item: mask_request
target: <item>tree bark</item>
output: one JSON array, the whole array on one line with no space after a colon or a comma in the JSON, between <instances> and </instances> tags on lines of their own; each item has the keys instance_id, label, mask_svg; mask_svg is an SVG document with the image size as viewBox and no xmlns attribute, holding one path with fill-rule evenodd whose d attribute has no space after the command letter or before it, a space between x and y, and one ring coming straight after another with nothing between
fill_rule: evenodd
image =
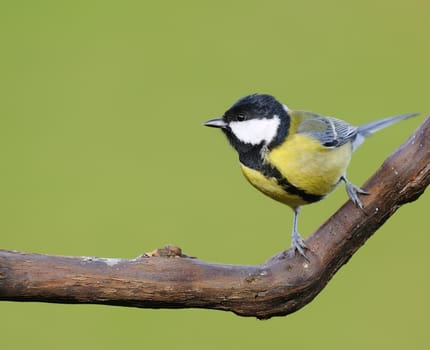
<instances>
[{"instance_id":1,"label":"tree bark","mask_svg":"<svg viewBox=\"0 0 430 350\"><path fill-rule=\"evenodd\" d=\"M60 303L86 303L116 305L146 308L204 308L231 311L242 316L254 316L261 319L290 314L309 303L324 287L335 273L396 210L404 204L416 200L430 183L430 118L429 116L410 138L385 161L381 167L362 188L371 194L362 197L365 210L357 209L350 200L344 205L306 241L308 260L294 253L291 249L278 254L261 265L247 266L207 263L183 254L179 248L169 246L141 256L135 259L113 259L89 257L71 257L28 254L12 251L0 250L0 300L17 301L34 301Z\"/></svg>"}]
</instances>

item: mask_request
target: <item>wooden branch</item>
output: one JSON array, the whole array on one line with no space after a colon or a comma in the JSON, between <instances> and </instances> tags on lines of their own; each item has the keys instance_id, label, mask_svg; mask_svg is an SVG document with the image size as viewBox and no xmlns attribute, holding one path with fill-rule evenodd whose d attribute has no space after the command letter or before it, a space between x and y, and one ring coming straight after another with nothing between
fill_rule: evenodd
<instances>
[{"instance_id":1,"label":"wooden branch","mask_svg":"<svg viewBox=\"0 0 430 350\"><path fill-rule=\"evenodd\" d=\"M82 257L68 257L31 254L0 250L0 300L19 301L35 301L61 303L90 303L152 308L205 308L231 311L241 316L254 316L261 319L290 314L309 303L324 287L336 272L402 204L416 200L424 191L430 180L430 117L428 117L418 130L410 137L408 141L390 156L363 188L371 194L362 198L366 210L359 210L349 201L341 208L307 240L309 262L289 250L278 254L262 265L254 266L243 266L208 263L186 256L177 247L166 247L131 260Z\"/></svg>"}]
</instances>

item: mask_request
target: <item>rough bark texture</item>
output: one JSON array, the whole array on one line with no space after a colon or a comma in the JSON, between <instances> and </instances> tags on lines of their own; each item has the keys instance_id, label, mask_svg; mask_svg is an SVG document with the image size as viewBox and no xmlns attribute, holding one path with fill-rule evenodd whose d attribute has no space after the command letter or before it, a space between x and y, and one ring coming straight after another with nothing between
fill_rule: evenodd
<instances>
[{"instance_id":1,"label":"rough bark texture","mask_svg":"<svg viewBox=\"0 0 430 350\"><path fill-rule=\"evenodd\" d=\"M58 303L90 303L129 306L148 308L205 308L231 311L241 316L254 316L262 319L289 314L309 303L324 287L336 272L401 205L416 200L424 191L430 180L430 116L408 141L390 156L376 173L363 187L370 195L361 197L366 210L359 210L349 201L311 236L305 241L310 249L307 253L309 261L288 250L273 257L264 264L256 266L247 266L207 263L185 255L178 248L170 246L143 255L135 259L106 259L102 258L49 256L0 250L0 300L53 302Z\"/></svg>"}]
</instances>

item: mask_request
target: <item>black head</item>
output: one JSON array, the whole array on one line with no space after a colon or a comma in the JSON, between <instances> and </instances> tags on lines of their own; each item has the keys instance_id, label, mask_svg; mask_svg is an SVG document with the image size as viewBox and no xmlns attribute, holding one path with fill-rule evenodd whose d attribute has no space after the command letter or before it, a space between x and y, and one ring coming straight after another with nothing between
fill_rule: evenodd
<instances>
[{"instance_id":1,"label":"black head","mask_svg":"<svg viewBox=\"0 0 430 350\"><path fill-rule=\"evenodd\" d=\"M225 112L222 118L214 119L210 120L205 123L206 126L221 128L224 132L232 145L240 154L266 146L270 148L275 146L282 142L288 132L289 124L288 108L279 102L273 96L265 94L252 94L239 99L236 103Z\"/></svg>"},{"instance_id":2,"label":"black head","mask_svg":"<svg viewBox=\"0 0 430 350\"><path fill-rule=\"evenodd\" d=\"M223 120L228 123L234 121L241 121L253 119L271 119L275 115L281 116L285 111L281 103L278 102L273 96L266 94L251 94L240 99L224 113Z\"/></svg>"}]
</instances>

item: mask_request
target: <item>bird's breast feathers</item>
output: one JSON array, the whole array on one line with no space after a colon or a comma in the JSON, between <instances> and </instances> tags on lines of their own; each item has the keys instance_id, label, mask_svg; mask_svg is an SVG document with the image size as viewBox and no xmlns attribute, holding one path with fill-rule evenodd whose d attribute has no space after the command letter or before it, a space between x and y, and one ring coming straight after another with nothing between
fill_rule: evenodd
<instances>
[{"instance_id":1,"label":"bird's breast feathers","mask_svg":"<svg viewBox=\"0 0 430 350\"><path fill-rule=\"evenodd\" d=\"M259 171L256 170L241 164L241 169L245 177L253 186L266 195L277 201L281 202L290 206L293 208L299 206L309 203L300 196L296 194L292 194L286 191L278 182L275 178L271 177L267 177Z\"/></svg>"},{"instance_id":2,"label":"bird's breast feathers","mask_svg":"<svg viewBox=\"0 0 430 350\"><path fill-rule=\"evenodd\" d=\"M341 177L345 172L350 160L351 152L351 143L347 143L339 147L331 148L322 146L320 142L302 134L292 134L283 143L266 153L266 162L277 169L288 182L297 188L309 194L323 197L332 191L338 183ZM279 183L276 179L267 177L260 172L242 165L242 171L250 183L262 192L274 199L293 207L308 203L308 201L300 195L288 193Z\"/></svg>"}]
</instances>

